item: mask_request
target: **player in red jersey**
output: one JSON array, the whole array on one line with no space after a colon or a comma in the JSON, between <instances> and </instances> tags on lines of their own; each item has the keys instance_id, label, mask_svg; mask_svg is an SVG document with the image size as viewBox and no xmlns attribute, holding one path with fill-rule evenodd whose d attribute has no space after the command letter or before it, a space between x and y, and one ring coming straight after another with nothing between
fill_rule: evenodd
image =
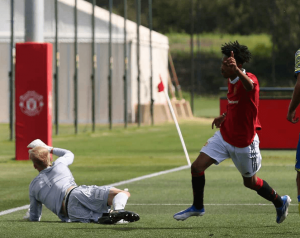
<instances>
[{"instance_id":1,"label":"player in red jersey","mask_svg":"<svg viewBox=\"0 0 300 238\"><path fill-rule=\"evenodd\" d=\"M242 67L244 63L249 62L251 54L246 46L240 45L237 41L224 44L221 48L223 56L221 67L221 72L224 78L228 79L228 90L227 97L228 99L227 112L213 120L212 127L221 128L207 142L202 148L198 157L193 163L191 167L192 179L192 185L194 197L193 205L185 210L177 213L173 216L177 220L184 220L191 216L201 216L205 214L203 200L205 181L205 170L213 164L218 164L230 157L242 176L244 186L257 192L257 194L274 204L277 212L276 223L282 223L288 214L288 207L291 201L290 197L287 195L281 197L269 186L267 182L259 178L256 174L261 166L261 156L259 148L259 140L256 131L261 129L260 123L258 119L259 91L259 84L255 75L248 72Z\"/></svg>"}]
</instances>

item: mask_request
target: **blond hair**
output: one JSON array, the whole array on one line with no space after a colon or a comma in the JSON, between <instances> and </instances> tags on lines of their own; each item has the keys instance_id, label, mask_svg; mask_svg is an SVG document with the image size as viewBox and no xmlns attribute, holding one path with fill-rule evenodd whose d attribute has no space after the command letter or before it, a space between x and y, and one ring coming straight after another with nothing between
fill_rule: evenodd
<instances>
[{"instance_id":1,"label":"blond hair","mask_svg":"<svg viewBox=\"0 0 300 238\"><path fill-rule=\"evenodd\" d=\"M46 168L51 165L50 153L49 152L47 148L39 146L37 146L29 151L29 157L33 162L35 164L42 168Z\"/></svg>"}]
</instances>

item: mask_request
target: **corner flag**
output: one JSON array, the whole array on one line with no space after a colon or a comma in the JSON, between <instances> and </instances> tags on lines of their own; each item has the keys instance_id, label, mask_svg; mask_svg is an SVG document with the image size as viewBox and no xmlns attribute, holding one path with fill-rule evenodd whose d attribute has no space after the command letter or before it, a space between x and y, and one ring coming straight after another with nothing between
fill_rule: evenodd
<instances>
[{"instance_id":1,"label":"corner flag","mask_svg":"<svg viewBox=\"0 0 300 238\"><path fill-rule=\"evenodd\" d=\"M181 132L176 118L169 96L167 92L164 88L163 82L160 74L159 76L161 80L161 81L158 85L158 92L162 92L162 90L165 94L170 110L174 121L180 138L181 142L186 158L188 165L191 166L190 160L189 157Z\"/></svg>"}]
</instances>

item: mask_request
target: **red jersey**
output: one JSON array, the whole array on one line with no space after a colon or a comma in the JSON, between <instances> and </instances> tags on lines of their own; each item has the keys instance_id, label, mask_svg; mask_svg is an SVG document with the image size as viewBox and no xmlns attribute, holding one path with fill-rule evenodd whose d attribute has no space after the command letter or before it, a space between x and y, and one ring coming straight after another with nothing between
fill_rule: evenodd
<instances>
[{"instance_id":1,"label":"red jersey","mask_svg":"<svg viewBox=\"0 0 300 238\"><path fill-rule=\"evenodd\" d=\"M227 97L228 101L226 118L221 125L220 131L224 140L228 143L232 145L240 148L249 146L252 142L256 134L256 130L260 130L261 126L258 117L259 95L259 84L257 79L255 75L247 72L246 74L253 82L253 86L254 88L250 91L246 91L240 79L235 83L231 82L228 78L228 90Z\"/></svg>"}]
</instances>

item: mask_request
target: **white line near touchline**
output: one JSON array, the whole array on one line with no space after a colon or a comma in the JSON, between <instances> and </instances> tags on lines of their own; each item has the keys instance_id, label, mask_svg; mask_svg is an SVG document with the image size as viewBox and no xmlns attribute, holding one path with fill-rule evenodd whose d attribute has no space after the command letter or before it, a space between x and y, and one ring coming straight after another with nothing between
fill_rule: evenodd
<instances>
[{"instance_id":1,"label":"white line near touchline","mask_svg":"<svg viewBox=\"0 0 300 238\"><path fill-rule=\"evenodd\" d=\"M273 204L203 204L206 206L273 206ZM192 204L132 204L128 203L127 206L189 206ZM29 205L25 205L25 206L15 208L7 210L0 212L0 216L8 214L21 210L25 210L29 208ZM290 204L290 206L298 206L298 204Z\"/></svg>"},{"instance_id":2,"label":"white line near touchline","mask_svg":"<svg viewBox=\"0 0 300 238\"><path fill-rule=\"evenodd\" d=\"M122 181L115 183L107 185L105 186L117 186L130 183L157 176L165 174L182 170L191 167L187 165L168 170L157 172L152 174L146 175L131 179ZM29 205L23 205L25 206L18 207L3 211L0 212L0 216L8 214L21 210L25 210L29 208Z\"/></svg>"},{"instance_id":3,"label":"white line near touchline","mask_svg":"<svg viewBox=\"0 0 300 238\"><path fill-rule=\"evenodd\" d=\"M139 177L136 178L123 181L122 181L115 183L107 185L108 186L117 186L130 183L137 181L143 180L144 179L153 177L158 176L164 174L165 174L182 170L191 167L187 165L186 165L184 166L183 166L176 168L168 170L162 171L155 173Z\"/></svg>"},{"instance_id":4,"label":"white line near touchline","mask_svg":"<svg viewBox=\"0 0 300 238\"><path fill-rule=\"evenodd\" d=\"M0 216L15 212L21 210L25 210L29 208L29 205L25 205L21 207L14 208L0 212Z\"/></svg>"}]
</instances>

